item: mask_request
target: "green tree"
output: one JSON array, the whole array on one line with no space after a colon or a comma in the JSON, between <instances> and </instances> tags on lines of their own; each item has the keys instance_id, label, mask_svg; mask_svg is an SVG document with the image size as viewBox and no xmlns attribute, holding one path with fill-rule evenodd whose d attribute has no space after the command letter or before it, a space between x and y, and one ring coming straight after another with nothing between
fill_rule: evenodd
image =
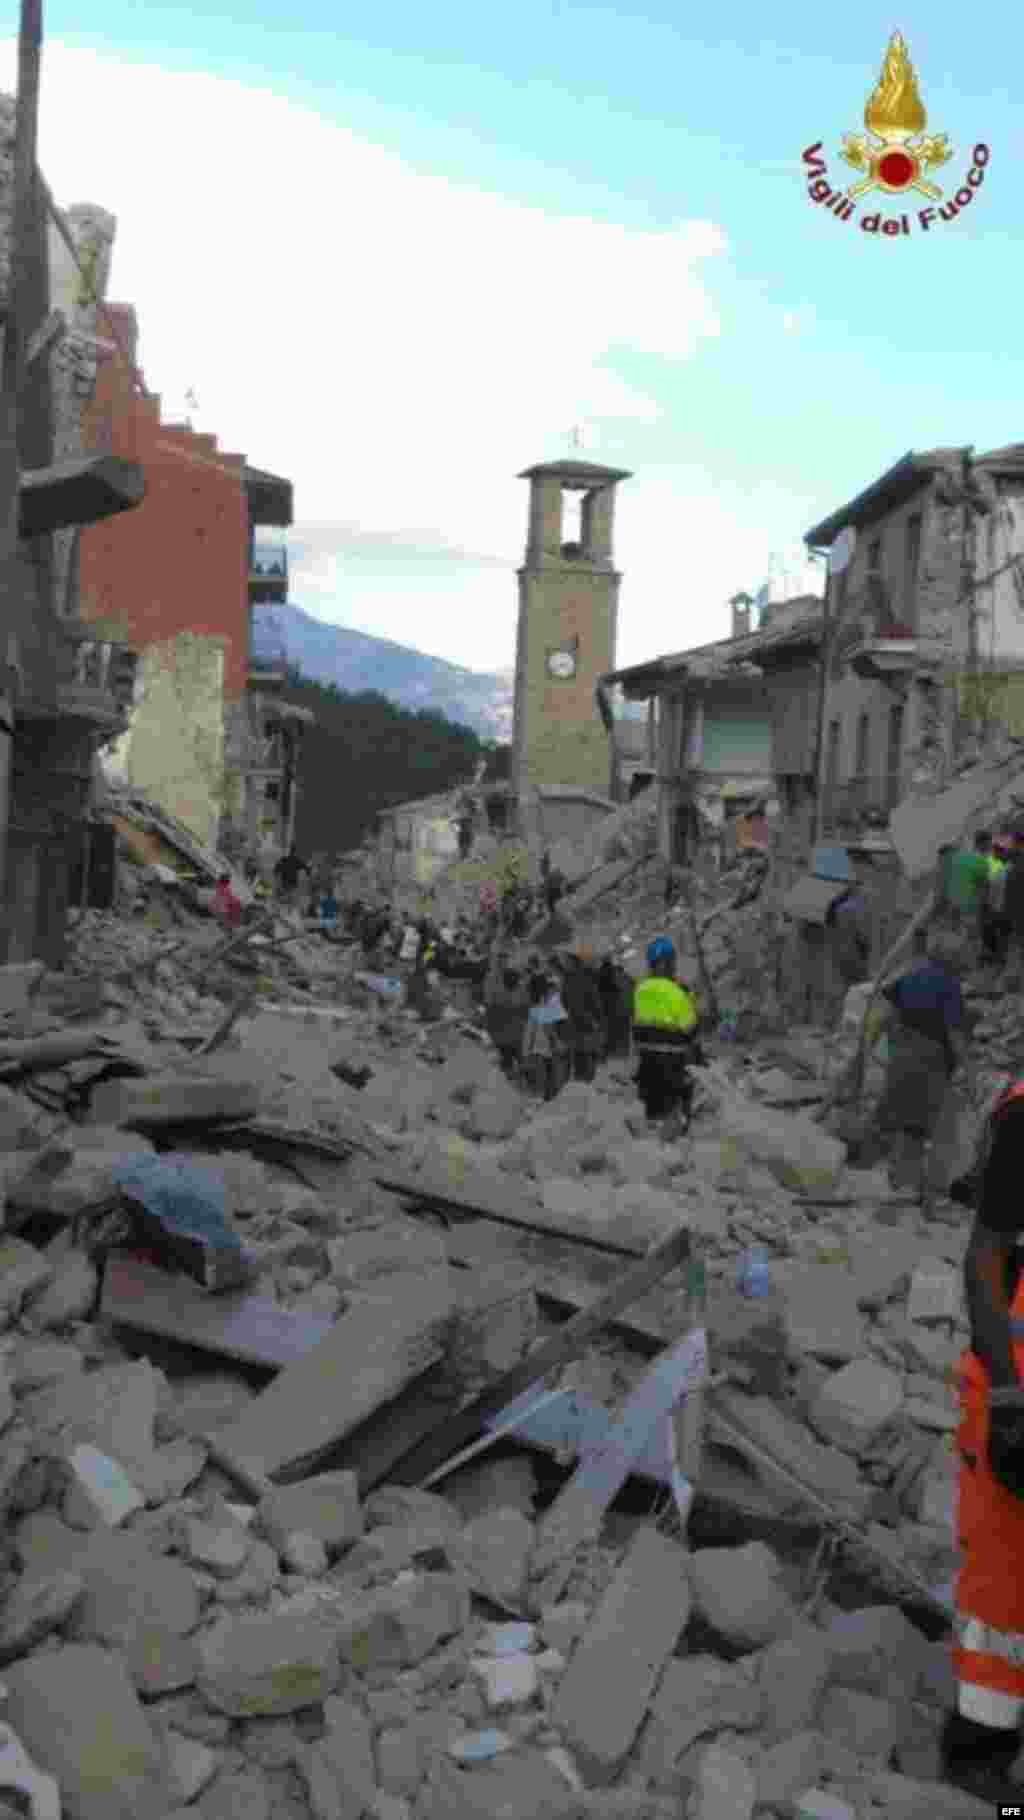
<instances>
[{"instance_id":1,"label":"green tree","mask_svg":"<svg viewBox=\"0 0 1024 1820\"><path fill-rule=\"evenodd\" d=\"M444 793L472 779L481 759L487 759L486 781L493 781L508 775L508 748L481 739L473 730L449 721L434 709L406 710L374 691L350 692L305 678L297 668L291 668L282 692L285 702L311 710L315 721L304 729L299 777L300 791L295 837L301 852L344 852L356 847L374 828L378 812L403 802Z\"/></svg>"}]
</instances>

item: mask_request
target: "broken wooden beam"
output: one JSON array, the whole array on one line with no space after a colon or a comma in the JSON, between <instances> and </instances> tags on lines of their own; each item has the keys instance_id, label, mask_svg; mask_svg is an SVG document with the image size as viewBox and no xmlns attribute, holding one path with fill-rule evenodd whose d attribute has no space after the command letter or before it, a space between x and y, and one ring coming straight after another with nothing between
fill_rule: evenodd
<instances>
[{"instance_id":1,"label":"broken wooden beam","mask_svg":"<svg viewBox=\"0 0 1024 1820\"><path fill-rule=\"evenodd\" d=\"M389 1165L378 1171L375 1178L380 1187L404 1198L470 1219L483 1218L570 1241L576 1244L624 1258L644 1257L643 1244L618 1241L572 1226L541 1208L530 1205L480 1170L466 1169L459 1158L450 1172L426 1165L416 1177L404 1177Z\"/></svg>"},{"instance_id":2,"label":"broken wooden beam","mask_svg":"<svg viewBox=\"0 0 1024 1820\"><path fill-rule=\"evenodd\" d=\"M599 1538L605 1512L628 1478L635 1461L641 1456L658 1422L664 1420L691 1386L703 1386L707 1375L706 1333L701 1325L690 1330L672 1347L663 1353L627 1399L606 1441L583 1459L577 1471L539 1523L530 1568L531 1580L541 1583L536 1599L537 1609L558 1599L576 1548Z\"/></svg>"},{"instance_id":3,"label":"broken wooden beam","mask_svg":"<svg viewBox=\"0 0 1024 1820\"><path fill-rule=\"evenodd\" d=\"M532 1351L526 1358L489 1384L471 1403L447 1419L441 1432L426 1439L391 1470L394 1483L416 1485L477 1436L482 1428L532 1385L579 1357L590 1340L610 1324L614 1317L690 1257L690 1233L682 1226L607 1290L568 1321L558 1333Z\"/></svg>"}]
</instances>

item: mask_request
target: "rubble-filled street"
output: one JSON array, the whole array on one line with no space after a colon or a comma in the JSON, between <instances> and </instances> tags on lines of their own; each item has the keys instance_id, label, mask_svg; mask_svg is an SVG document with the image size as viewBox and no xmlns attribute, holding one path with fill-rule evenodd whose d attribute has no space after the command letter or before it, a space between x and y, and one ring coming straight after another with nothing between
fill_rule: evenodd
<instances>
[{"instance_id":1,"label":"rubble-filled street","mask_svg":"<svg viewBox=\"0 0 1024 1820\"><path fill-rule=\"evenodd\" d=\"M81 913L62 973L31 964L0 969L0 1137L6 1210L2 1257L5 1585L0 1621L5 1709L37 1820L537 1820L750 1820L919 1820L987 1811L939 1781L938 1728L950 1702L954 1363L966 1337L961 1286L967 1215L945 1199L929 1212L893 1191L885 1169L855 1169L819 1112L835 1076L837 1036L752 1017L742 932L762 910L725 878L707 916L711 966L737 1008L738 1030L710 1043L689 1130L672 1139L648 1128L625 1057L539 1101L504 1075L463 987L443 988L440 1014L425 1019L365 968L363 951L282 911L235 935L192 910L153 868L136 868L120 913ZM659 915L651 866L592 907L589 932L628 948ZM1017 1029L991 994L979 1026L990 1062ZM759 1245L769 1256L767 1294L742 1294L737 1267Z\"/></svg>"}]
</instances>

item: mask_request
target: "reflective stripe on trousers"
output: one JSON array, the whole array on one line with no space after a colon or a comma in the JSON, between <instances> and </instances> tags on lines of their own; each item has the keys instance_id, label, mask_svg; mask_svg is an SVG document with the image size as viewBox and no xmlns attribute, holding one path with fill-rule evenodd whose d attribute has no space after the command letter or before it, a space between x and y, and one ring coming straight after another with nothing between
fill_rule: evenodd
<instances>
[{"instance_id":1,"label":"reflective stripe on trousers","mask_svg":"<svg viewBox=\"0 0 1024 1820\"><path fill-rule=\"evenodd\" d=\"M961 1560L956 1589L956 1617L953 1659L958 1685L958 1706L962 1716L997 1729L1015 1729L1024 1718L1024 1503L994 1479L988 1465L990 1388L987 1373L976 1355L968 1350L959 1361L961 1408L956 1440L959 1458L957 1531ZM1019 1381L1024 1385L1024 1276L1019 1276L1013 1298L1010 1323L1014 1361Z\"/></svg>"}]
</instances>

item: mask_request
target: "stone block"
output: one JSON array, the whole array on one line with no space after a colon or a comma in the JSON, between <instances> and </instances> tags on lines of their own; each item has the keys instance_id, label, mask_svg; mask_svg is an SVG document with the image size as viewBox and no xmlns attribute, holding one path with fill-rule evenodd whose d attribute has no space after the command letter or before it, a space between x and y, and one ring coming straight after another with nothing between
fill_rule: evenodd
<instances>
[{"instance_id":1,"label":"stone block","mask_svg":"<svg viewBox=\"0 0 1024 1820\"><path fill-rule=\"evenodd\" d=\"M223 1774L203 1793L198 1804L188 1811L199 1820L271 1820L271 1801L267 1781L259 1769L249 1768L239 1772Z\"/></svg>"},{"instance_id":2,"label":"stone block","mask_svg":"<svg viewBox=\"0 0 1024 1820\"><path fill-rule=\"evenodd\" d=\"M802 1625L792 1635L777 1642L764 1651L759 1663L759 1680L766 1733L771 1740L780 1739L813 1726L830 1673L831 1654L826 1637L811 1625Z\"/></svg>"},{"instance_id":3,"label":"stone block","mask_svg":"<svg viewBox=\"0 0 1024 1820\"><path fill-rule=\"evenodd\" d=\"M205 1744L169 1729L165 1733L167 1759L171 1786L178 1799L187 1805L193 1803L216 1774L220 1764L220 1756Z\"/></svg>"},{"instance_id":4,"label":"stone block","mask_svg":"<svg viewBox=\"0 0 1024 1820\"><path fill-rule=\"evenodd\" d=\"M438 1764L417 1810L424 1820L573 1820L579 1810L574 1796L570 1793L561 1774L537 1751L507 1753L490 1763L465 1769L444 1761Z\"/></svg>"},{"instance_id":5,"label":"stone block","mask_svg":"<svg viewBox=\"0 0 1024 1820\"><path fill-rule=\"evenodd\" d=\"M485 1090L474 1095L468 1121L471 1135L480 1139L498 1141L511 1137L519 1128L524 1118L524 1105L522 1097L510 1083L499 1077L496 1081L489 1083Z\"/></svg>"},{"instance_id":6,"label":"stone block","mask_svg":"<svg viewBox=\"0 0 1024 1820\"><path fill-rule=\"evenodd\" d=\"M855 1280L843 1266L837 1263L817 1266L800 1266L790 1272L782 1286L785 1301L787 1333L792 1351L798 1356L807 1353L842 1365L863 1355L865 1336L864 1320L859 1310Z\"/></svg>"},{"instance_id":7,"label":"stone block","mask_svg":"<svg viewBox=\"0 0 1024 1820\"><path fill-rule=\"evenodd\" d=\"M424 1774L425 1755L423 1734L415 1725L384 1727L376 1739L376 1774L379 1787L387 1793L411 1796L416 1793Z\"/></svg>"},{"instance_id":8,"label":"stone block","mask_svg":"<svg viewBox=\"0 0 1024 1820\"><path fill-rule=\"evenodd\" d=\"M484 1513L467 1523L460 1536L449 1545L449 1555L453 1566L463 1572L474 1592L516 1612L525 1610L528 1567L535 1536L535 1525L519 1510L507 1508Z\"/></svg>"},{"instance_id":9,"label":"stone block","mask_svg":"<svg viewBox=\"0 0 1024 1820\"><path fill-rule=\"evenodd\" d=\"M37 1765L56 1778L68 1814L76 1820L163 1820L176 1799L169 1784L164 1753L119 1657L100 1648L73 1645L32 1657L5 1669L6 1700L4 1716Z\"/></svg>"},{"instance_id":10,"label":"stone block","mask_svg":"<svg viewBox=\"0 0 1024 1820\"><path fill-rule=\"evenodd\" d=\"M45 1286L54 1274L54 1267L48 1258L26 1241L10 1236L4 1236L0 1241L0 1320L6 1323L18 1314L26 1300Z\"/></svg>"},{"instance_id":11,"label":"stone block","mask_svg":"<svg viewBox=\"0 0 1024 1820\"><path fill-rule=\"evenodd\" d=\"M717 1743L708 1747L702 1755L698 1769L696 1792L695 1820L751 1820L757 1795L756 1779L751 1769L743 1759L723 1745Z\"/></svg>"},{"instance_id":12,"label":"stone block","mask_svg":"<svg viewBox=\"0 0 1024 1820\"><path fill-rule=\"evenodd\" d=\"M25 1519L16 1532L15 1547L27 1574L37 1577L68 1572L79 1575L84 1583L83 1597L74 1612L73 1625L77 1638L120 1646L126 1646L140 1629L154 1625L185 1637L197 1627L200 1614L199 1597L192 1574L177 1561L154 1554L138 1534L101 1528L85 1535L68 1529L52 1512L42 1511Z\"/></svg>"},{"instance_id":13,"label":"stone block","mask_svg":"<svg viewBox=\"0 0 1024 1820\"><path fill-rule=\"evenodd\" d=\"M919 1259L921 1241L915 1234L899 1231L886 1232L874 1230L868 1238L847 1238L846 1245L857 1304L863 1309L876 1310L885 1306L907 1282Z\"/></svg>"},{"instance_id":14,"label":"stone block","mask_svg":"<svg viewBox=\"0 0 1024 1820\"><path fill-rule=\"evenodd\" d=\"M960 1319L963 1306L963 1275L942 1259L932 1257L921 1260L912 1274L907 1303L907 1318L917 1322L944 1321L954 1322Z\"/></svg>"},{"instance_id":15,"label":"stone block","mask_svg":"<svg viewBox=\"0 0 1024 1820\"><path fill-rule=\"evenodd\" d=\"M606 1785L613 1781L642 1723L653 1688L689 1617L690 1591L684 1550L652 1528L638 1532L576 1649L556 1695L551 1721L563 1734L589 1784Z\"/></svg>"},{"instance_id":16,"label":"stone block","mask_svg":"<svg viewBox=\"0 0 1024 1820\"><path fill-rule=\"evenodd\" d=\"M235 1576L243 1567L249 1554L251 1544L243 1526L234 1522L189 1517L182 1526L181 1537L182 1554L191 1564L219 1580L226 1580Z\"/></svg>"},{"instance_id":17,"label":"stone block","mask_svg":"<svg viewBox=\"0 0 1024 1820\"><path fill-rule=\"evenodd\" d=\"M784 1738L763 1752L756 1766L758 1803L766 1807L787 1809L799 1790L811 1787L821 1773L823 1764L823 1744L821 1734L816 1731L801 1731Z\"/></svg>"},{"instance_id":18,"label":"stone block","mask_svg":"<svg viewBox=\"0 0 1024 1820\"><path fill-rule=\"evenodd\" d=\"M21 1394L39 1389L70 1375L81 1375L84 1365L83 1354L79 1348L68 1342L26 1340L19 1345L9 1357L8 1365L12 1389Z\"/></svg>"},{"instance_id":19,"label":"stone block","mask_svg":"<svg viewBox=\"0 0 1024 1820\"><path fill-rule=\"evenodd\" d=\"M0 1016L23 1012L27 1009L45 970L42 962L36 960L22 963L7 963L0 967Z\"/></svg>"},{"instance_id":20,"label":"stone block","mask_svg":"<svg viewBox=\"0 0 1024 1820\"><path fill-rule=\"evenodd\" d=\"M876 1606L834 1615L824 1633L831 1655L831 1679L840 1686L884 1694L893 1700L911 1700L925 1672L931 1647L897 1606Z\"/></svg>"},{"instance_id":21,"label":"stone block","mask_svg":"<svg viewBox=\"0 0 1024 1820\"><path fill-rule=\"evenodd\" d=\"M0 1152L32 1150L38 1147L39 1112L24 1096L0 1083Z\"/></svg>"},{"instance_id":22,"label":"stone block","mask_svg":"<svg viewBox=\"0 0 1024 1820\"><path fill-rule=\"evenodd\" d=\"M335 1807L326 1809L326 1813L357 1816L372 1807L377 1789L371 1725L366 1713L351 1700L331 1696L324 1704L325 1735L313 1748L321 1793L333 1796Z\"/></svg>"},{"instance_id":23,"label":"stone block","mask_svg":"<svg viewBox=\"0 0 1024 1820\"><path fill-rule=\"evenodd\" d=\"M899 1414L904 1400L902 1384L895 1372L871 1359L863 1358L852 1362L830 1376L812 1403L809 1413L811 1424L824 1441L855 1454L865 1451L875 1437Z\"/></svg>"},{"instance_id":24,"label":"stone block","mask_svg":"<svg viewBox=\"0 0 1024 1820\"><path fill-rule=\"evenodd\" d=\"M429 1572L404 1579L392 1587L341 1601L331 1615L343 1661L362 1671L392 1666L405 1667L417 1664L443 1640L463 1630L472 1612L468 1587L461 1576Z\"/></svg>"},{"instance_id":25,"label":"stone block","mask_svg":"<svg viewBox=\"0 0 1024 1820\"><path fill-rule=\"evenodd\" d=\"M700 1616L729 1643L752 1650L775 1640L792 1629L796 1614L781 1578L781 1564L771 1550L763 1543L752 1543L741 1547L697 1550L689 1557L695 1607Z\"/></svg>"},{"instance_id":26,"label":"stone block","mask_svg":"<svg viewBox=\"0 0 1024 1820\"><path fill-rule=\"evenodd\" d=\"M363 1535L363 1518L359 1503L357 1475L348 1471L336 1471L317 1475L292 1485L274 1487L259 1505L259 1526L274 1547L282 1548L289 1535L296 1533L312 1535L323 1544L330 1559L335 1557Z\"/></svg>"},{"instance_id":27,"label":"stone block","mask_svg":"<svg viewBox=\"0 0 1024 1820\"><path fill-rule=\"evenodd\" d=\"M151 1698L181 1691L194 1685L198 1669L198 1651L194 1639L180 1636L165 1627L154 1625L140 1625L123 1649L126 1666L134 1684L141 1695Z\"/></svg>"},{"instance_id":28,"label":"stone block","mask_svg":"<svg viewBox=\"0 0 1024 1820\"><path fill-rule=\"evenodd\" d=\"M909 1715L907 1706L892 1699L883 1699L856 1688L832 1687L822 1702L820 1718L821 1731L827 1736L837 1740L859 1756L888 1759L907 1734Z\"/></svg>"},{"instance_id":29,"label":"stone block","mask_svg":"<svg viewBox=\"0 0 1024 1820\"><path fill-rule=\"evenodd\" d=\"M640 1750L640 1763L646 1774L659 1782L671 1777L681 1757L706 1733L721 1730L748 1730L758 1725L762 1714L761 1688L739 1669L707 1654L669 1660L652 1703Z\"/></svg>"},{"instance_id":30,"label":"stone block","mask_svg":"<svg viewBox=\"0 0 1024 1820\"><path fill-rule=\"evenodd\" d=\"M14 1585L0 1612L0 1667L26 1654L46 1637L65 1625L84 1594L84 1580L74 1572L58 1572L42 1578L25 1577Z\"/></svg>"},{"instance_id":31,"label":"stone block","mask_svg":"<svg viewBox=\"0 0 1024 1820\"><path fill-rule=\"evenodd\" d=\"M59 1330L74 1322L86 1319L92 1311L98 1290L98 1273L95 1265L86 1253L74 1250L59 1262L51 1280L38 1295L32 1298L26 1311L26 1321L37 1331Z\"/></svg>"},{"instance_id":32,"label":"stone block","mask_svg":"<svg viewBox=\"0 0 1024 1820\"><path fill-rule=\"evenodd\" d=\"M442 1235L421 1221L404 1218L396 1218L379 1225L355 1230L328 1241L327 1248L332 1276L345 1287L373 1281L392 1273L438 1268L446 1262L447 1255Z\"/></svg>"},{"instance_id":33,"label":"stone block","mask_svg":"<svg viewBox=\"0 0 1024 1820\"><path fill-rule=\"evenodd\" d=\"M339 1682L337 1643L323 1619L282 1614L239 1618L226 1621L200 1638L198 1684L205 1699L217 1710L238 1718L289 1713L323 1701Z\"/></svg>"}]
</instances>

